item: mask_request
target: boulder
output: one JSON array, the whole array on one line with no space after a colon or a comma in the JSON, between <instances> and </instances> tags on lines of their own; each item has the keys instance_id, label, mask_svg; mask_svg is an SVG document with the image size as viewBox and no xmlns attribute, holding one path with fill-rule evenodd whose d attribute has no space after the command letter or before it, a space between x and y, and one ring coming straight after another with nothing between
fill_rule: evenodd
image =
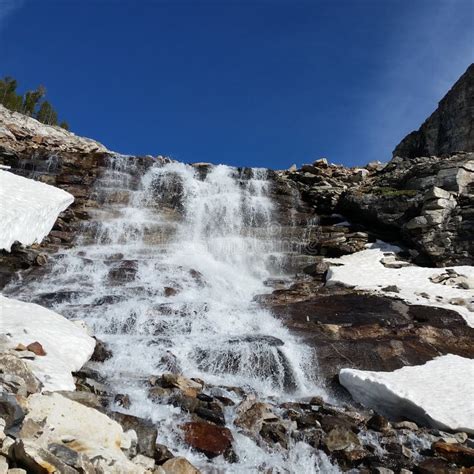
<instances>
[{"instance_id":1,"label":"boulder","mask_svg":"<svg viewBox=\"0 0 474 474\"><path fill-rule=\"evenodd\" d=\"M158 474L200 474L200 471L194 467L191 463L184 458L178 457L166 461L163 465L158 468Z\"/></svg>"},{"instance_id":2,"label":"boulder","mask_svg":"<svg viewBox=\"0 0 474 474\"><path fill-rule=\"evenodd\" d=\"M336 427L330 431L327 435L324 440L325 445L330 452L334 451L345 450L350 450L360 445L360 441L356 434L352 431L348 429L341 427Z\"/></svg>"},{"instance_id":3,"label":"boulder","mask_svg":"<svg viewBox=\"0 0 474 474\"><path fill-rule=\"evenodd\" d=\"M202 384L190 379L180 375L170 373L168 374L163 374L161 378L160 385L164 388L176 388L180 390L185 396L195 397L201 392L203 388Z\"/></svg>"},{"instance_id":4,"label":"boulder","mask_svg":"<svg viewBox=\"0 0 474 474\"><path fill-rule=\"evenodd\" d=\"M261 431L264 421L277 419L276 415L272 412L269 404L260 402L256 402L247 409L244 404L237 408L240 413L233 423L237 426L255 434Z\"/></svg>"},{"instance_id":5,"label":"boulder","mask_svg":"<svg viewBox=\"0 0 474 474\"><path fill-rule=\"evenodd\" d=\"M232 449L233 436L229 429L206 422L189 422L181 425L181 429L183 430L185 442L191 447L203 453L209 458L213 458L222 454L228 453Z\"/></svg>"},{"instance_id":6,"label":"boulder","mask_svg":"<svg viewBox=\"0 0 474 474\"><path fill-rule=\"evenodd\" d=\"M26 387L27 392L32 393L38 392L41 388L41 382L37 379L29 365L19 358L11 354L4 353L0 355L0 372L6 375L14 375L23 381Z\"/></svg>"},{"instance_id":7,"label":"boulder","mask_svg":"<svg viewBox=\"0 0 474 474\"><path fill-rule=\"evenodd\" d=\"M46 451L50 444L64 444L68 448L84 455L87 459L92 460L108 472L127 472L134 473L143 472L143 468L138 467L128 460L123 451L130 449L133 437L126 433L118 423L98 411L66 398L56 393L47 395L35 394L29 398L29 411L24 422L43 423L42 429L38 432L29 436L25 433L21 440L26 443L34 439L35 445Z\"/></svg>"}]
</instances>

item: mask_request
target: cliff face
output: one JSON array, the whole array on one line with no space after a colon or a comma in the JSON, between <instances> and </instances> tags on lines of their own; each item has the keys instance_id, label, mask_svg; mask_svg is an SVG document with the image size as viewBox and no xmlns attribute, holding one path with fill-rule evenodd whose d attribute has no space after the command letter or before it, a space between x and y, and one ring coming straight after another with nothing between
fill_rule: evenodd
<instances>
[{"instance_id":1,"label":"cliff face","mask_svg":"<svg viewBox=\"0 0 474 474\"><path fill-rule=\"evenodd\" d=\"M465 72L441 101L435 111L422 125L418 131L413 131L403 139L393 152L393 156L409 158L424 156L437 156L462 151L474 151L474 64L471 64Z\"/></svg>"}]
</instances>

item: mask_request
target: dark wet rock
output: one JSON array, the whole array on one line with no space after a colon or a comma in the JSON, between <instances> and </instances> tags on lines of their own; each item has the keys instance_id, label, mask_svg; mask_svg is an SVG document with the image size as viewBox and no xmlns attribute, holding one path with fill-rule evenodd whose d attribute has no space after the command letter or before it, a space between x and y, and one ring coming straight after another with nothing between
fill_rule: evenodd
<instances>
[{"instance_id":1,"label":"dark wet rock","mask_svg":"<svg viewBox=\"0 0 474 474\"><path fill-rule=\"evenodd\" d=\"M433 444L432 448L436 455L450 462L452 462L460 466L470 467L474 467L474 448L470 448L459 444L453 444L442 442L437 442Z\"/></svg>"},{"instance_id":2,"label":"dark wet rock","mask_svg":"<svg viewBox=\"0 0 474 474\"><path fill-rule=\"evenodd\" d=\"M202 401L207 402L211 402L215 399L213 397L203 393L199 393L196 398Z\"/></svg>"},{"instance_id":3,"label":"dark wet rock","mask_svg":"<svg viewBox=\"0 0 474 474\"><path fill-rule=\"evenodd\" d=\"M132 260L121 260L121 261L113 265L109 271L108 277L109 283L115 285L133 281L135 278L138 270L138 266L136 261Z\"/></svg>"},{"instance_id":4,"label":"dark wet rock","mask_svg":"<svg viewBox=\"0 0 474 474\"><path fill-rule=\"evenodd\" d=\"M203 406L201 402L194 396L188 396L178 390L174 390L172 394L169 397L169 403L175 406L179 407L183 410L190 413L194 413L199 406Z\"/></svg>"},{"instance_id":5,"label":"dark wet rock","mask_svg":"<svg viewBox=\"0 0 474 474\"><path fill-rule=\"evenodd\" d=\"M376 414L374 414L367 422L367 428L377 431L382 432L387 430L390 429L390 424L387 419L380 415Z\"/></svg>"},{"instance_id":6,"label":"dark wet rock","mask_svg":"<svg viewBox=\"0 0 474 474\"><path fill-rule=\"evenodd\" d=\"M0 416L5 422L5 432L8 434L15 434L19 431L22 422L25 416L25 412L13 394L4 392L0 392Z\"/></svg>"},{"instance_id":7,"label":"dark wet rock","mask_svg":"<svg viewBox=\"0 0 474 474\"><path fill-rule=\"evenodd\" d=\"M273 336L265 335L248 335L244 336L240 336L239 338L229 339L228 343L233 344L239 343L260 344L265 344L270 346L274 346L276 347L284 345L283 341Z\"/></svg>"},{"instance_id":8,"label":"dark wet rock","mask_svg":"<svg viewBox=\"0 0 474 474\"><path fill-rule=\"evenodd\" d=\"M267 421L263 422L262 427L260 431L260 436L268 443L272 445L279 444L281 448L286 449L288 448L289 435L290 431L288 424L289 423L282 420L276 420L274 421Z\"/></svg>"},{"instance_id":9,"label":"dark wet rock","mask_svg":"<svg viewBox=\"0 0 474 474\"><path fill-rule=\"evenodd\" d=\"M430 458L422 461L416 466L414 470L415 474L465 474L462 471L446 461L442 459L436 459Z\"/></svg>"},{"instance_id":10,"label":"dark wet rock","mask_svg":"<svg viewBox=\"0 0 474 474\"><path fill-rule=\"evenodd\" d=\"M207 406L197 406L194 412L197 416L207 421L220 425L225 426L225 419L223 411L220 405L216 403L207 403Z\"/></svg>"},{"instance_id":11,"label":"dark wet rock","mask_svg":"<svg viewBox=\"0 0 474 474\"><path fill-rule=\"evenodd\" d=\"M323 281L329 267L329 264L326 262L321 258L322 259L314 263L303 268L303 272L313 277L313 278L317 278Z\"/></svg>"},{"instance_id":12,"label":"dark wet rock","mask_svg":"<svg viewBox=\"0 0 474 474\"><path fill-rule=\"evenodd\" d=\"M148 397L153 401L157 403L161 402L172 394L172 390L170 389L166 389L162 387L157 386L155 387L151 387L148 391Z\"/></svg>"},{"instance_id":13,"label":"dark wet rock","mask_svg":"<svg viewBox=\"0 0 474 474\"><path fill-rule=\"evenodd\" d=\"M219 427L211 423L205 422L191 422L181 425L181 429L183 430L185 442L191 447L205 454L207 457L212 458L230 451L232 447L233 436L229 429L223 427Z\"/></svg>"},{"instance_id":14,"label":"dark wet rock","mask_svg":"<svg viewBox=\"0 0 474 474\"><path fill-rule=\"evenodd\" d=\"M74 373L75 379L76 388L80 391L91 392L99 396L108 396L110 390L108 386L104 383L105 381L104 377L98 372L85 366L78 372Z\"/></svg>"},{"instance_id":15,"label":"dark wet rock","mask_svg":"<svg viewBox=\"0 0 474 474\"><path fill-rule=\"evenodd\" d=\"M181 368L178 360L176 356L170 351L166 351L160 358L157 368L166 372L169 372L177 375L181 373Z\"/></svg>"},{"instance_id":16,"label":"dark wet rock","mask_svg":"<svg viewBox=\"0 0 474 474\"><path fill-rule=\"evenodd\" d=\"M336 427L331 430L324 439L324 443L327 449L331 452L335 451L352 449L359 446L360 442L356 434L351 430L340 427Z\"/></svg>"},{"instance_id":17,"label":"dark wet rock","mask_svg":"<svg viewBox=\"0 0 474 474\"><path fill-rule=\"evenodd\" d=\"M153 458L155 455L155 448L157 436L157 428L152 422L141 418L130 415L117 412L110 412L109 416L116 421L123 427L124 431L133 430L137 433L138 441L138 453Z\"/></svg>"},{"instance_id":18,"label":"dark wet rock","mask_svg":"<svg viewBox=\"0 0 474 474\"><path fill-rule=\"evenodd\" d=\"M54 305L67 302L71 302L85 294L86 293L82 291L68 290L62 291L57 291L49 293L42 293L35 296L32 301L35 303L45 306L50 307Z\"/></svg>"},{"instance_id":19,"label":"dark wet rock","mask_svg":"<svg viewBox=\"0 0 474 474\"><path fill-rule=\"evenodd\" d=\"M110 359L113 355L111 350L106 343L96 338L95 337L96 343L95 348L90 360L96 362L105 362L105 361Z\"/></svg>"},{"instance_id":20,"label":"dark wet rock","mask_svg":"<svg viewBox=\"0 0 474 474\"><path fill-rule=\"evenodd\" d=\"M114 398L114 402L119 406L124 408L125 409L129 409L131 405L131 401L129 396L125 394L116 394Z\"/></svg>"},{"instance_id":21,"label":"dark wet rock","mask_svg":"<svg viewBox=\"0 0 474 474\"><path fill-rule=\"evenodd\" d=\"M305 283L299 286L295 285L286 291L281 291L266 302L291 330L300 336L310 345L316 349L318 362L315 366L315 373L325 380L329 388L343 396L345 392L339 387L337 375L341 368L346 367L368 370L391 371L409 364L420 365L441 354L451 353L470 358L474 356L474 329L469 327L459 314L451 310L417 305L409 305L401 301L385 297L366 294L348 289L328 288L320 288L315 291L313 286Z\"/></svg>"},{"instance_id":22,"label":"dark wet rock","mask_svg":"<svg viewBox=\"0 0 474 474\"><path fill-rule=\"evenodd\" d=\"M164 287L164 295L167 297L175 296L179 292L176 288L168 287Z\"/></svg>"},{"instance_id":23,"label":"dark wet rock","mask_svg":"<svg viewBox=\"0 0 474 474\"><path fill-rule=\"evenodd\" d=\"M169 449L165 445L157 443L155 446L155 453L154 458L157 465L160 465L164 463L169 460L174 458L174 456Z\"/></svg>"}]
</instances>

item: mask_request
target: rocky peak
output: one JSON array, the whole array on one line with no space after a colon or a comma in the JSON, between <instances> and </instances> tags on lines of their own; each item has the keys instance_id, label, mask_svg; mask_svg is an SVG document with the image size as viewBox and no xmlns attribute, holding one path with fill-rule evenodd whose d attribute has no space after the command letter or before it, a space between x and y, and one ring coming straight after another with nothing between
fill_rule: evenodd
<instances>
[{"instance_id":1,"label":"rocky peak","mask_svg":"<svg viewBox=\"0 0 474 474\"><path fill-rule=\"evenodd\" d=\"M411 158L423 156L437 156L462 151L474 151L474 64L471 64L451 89L439 103L438 107L422 125L418 131L414 131L407 135L398 145L393 152L393 156Z\"/></svg>"}]
</instances>

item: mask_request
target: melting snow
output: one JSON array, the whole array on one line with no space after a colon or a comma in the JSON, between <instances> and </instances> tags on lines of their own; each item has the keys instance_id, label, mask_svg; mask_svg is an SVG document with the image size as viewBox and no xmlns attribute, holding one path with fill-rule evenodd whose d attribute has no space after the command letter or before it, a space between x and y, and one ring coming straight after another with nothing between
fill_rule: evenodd
<instances>
[{"instance_id":1,"label":"melting snow","mask_svg":"<svg viewBox=\"0 0 474 474\"><path fill-rule=\"evenodd\" d=\"M17 241L24 245L29 245L40 242L51 230L59 214L63 211L74 201L74 197L65 191L43 183L22 177L0 169L0 249L10 250L13 243Z\"/></svg>"},{"instance_id":2,"label":"melting snow","mask_svg":"<svg viewBox=\"0 0 474 474\"><path fill-rule=\"evenodd\" d=\"M474 360L450 354L435 359L420 366L409 366L390 372L365 371L352 369L341 369L339 379L342 385L348 389L356 401L385 415L394 418L409 418L423 424L432 426L436 428L474 433L474 402L472 396L474 392Z\"/></svg>"},{"instance_id":3,"label":"melting snow","mask_svg":"<svg viewBox=\"0 0 474 474\"><path fill-rule=\"evenodd\" d=\"M25 360L31 367L33 372L43 384L43 391L75 390L75 384L71 373L80 369L89 359L95 347L95 340L89 336L84 328L68 320L59 314L38 305L7 298L0 295L0 332L6 334L12 347L22 344L26 346L31 343L37 341L41 344L46 352L46 356L38 356L33 360Z\"/></svg>"},{"instance_id":4,"label":"melting snow","mask_svg":"<svg viewBox=\"0 0 474 474\"><path fill-rule=\"evenodd\" d=\"M387 286L394 285L398 287L399 292L390 294L402 299L411 304L418 304L446 308L456 311L463 316L469 326L474 327L474 289L463 289L431 282L430 277L444 273L446 269L440 268L429 268L414 266L406 266L398 269L385 267L380 260L384 258L393 258L400 249L394 246L379 242L370 245L366 250L338 258L328 258L327 261L340 266L331 266L328 272L327 284L341 284L357 288L357 289L388 294L381 289ZM474 279L474 266L455 266L450 268L470 279Z\"/></svg>"}]
</instances>

